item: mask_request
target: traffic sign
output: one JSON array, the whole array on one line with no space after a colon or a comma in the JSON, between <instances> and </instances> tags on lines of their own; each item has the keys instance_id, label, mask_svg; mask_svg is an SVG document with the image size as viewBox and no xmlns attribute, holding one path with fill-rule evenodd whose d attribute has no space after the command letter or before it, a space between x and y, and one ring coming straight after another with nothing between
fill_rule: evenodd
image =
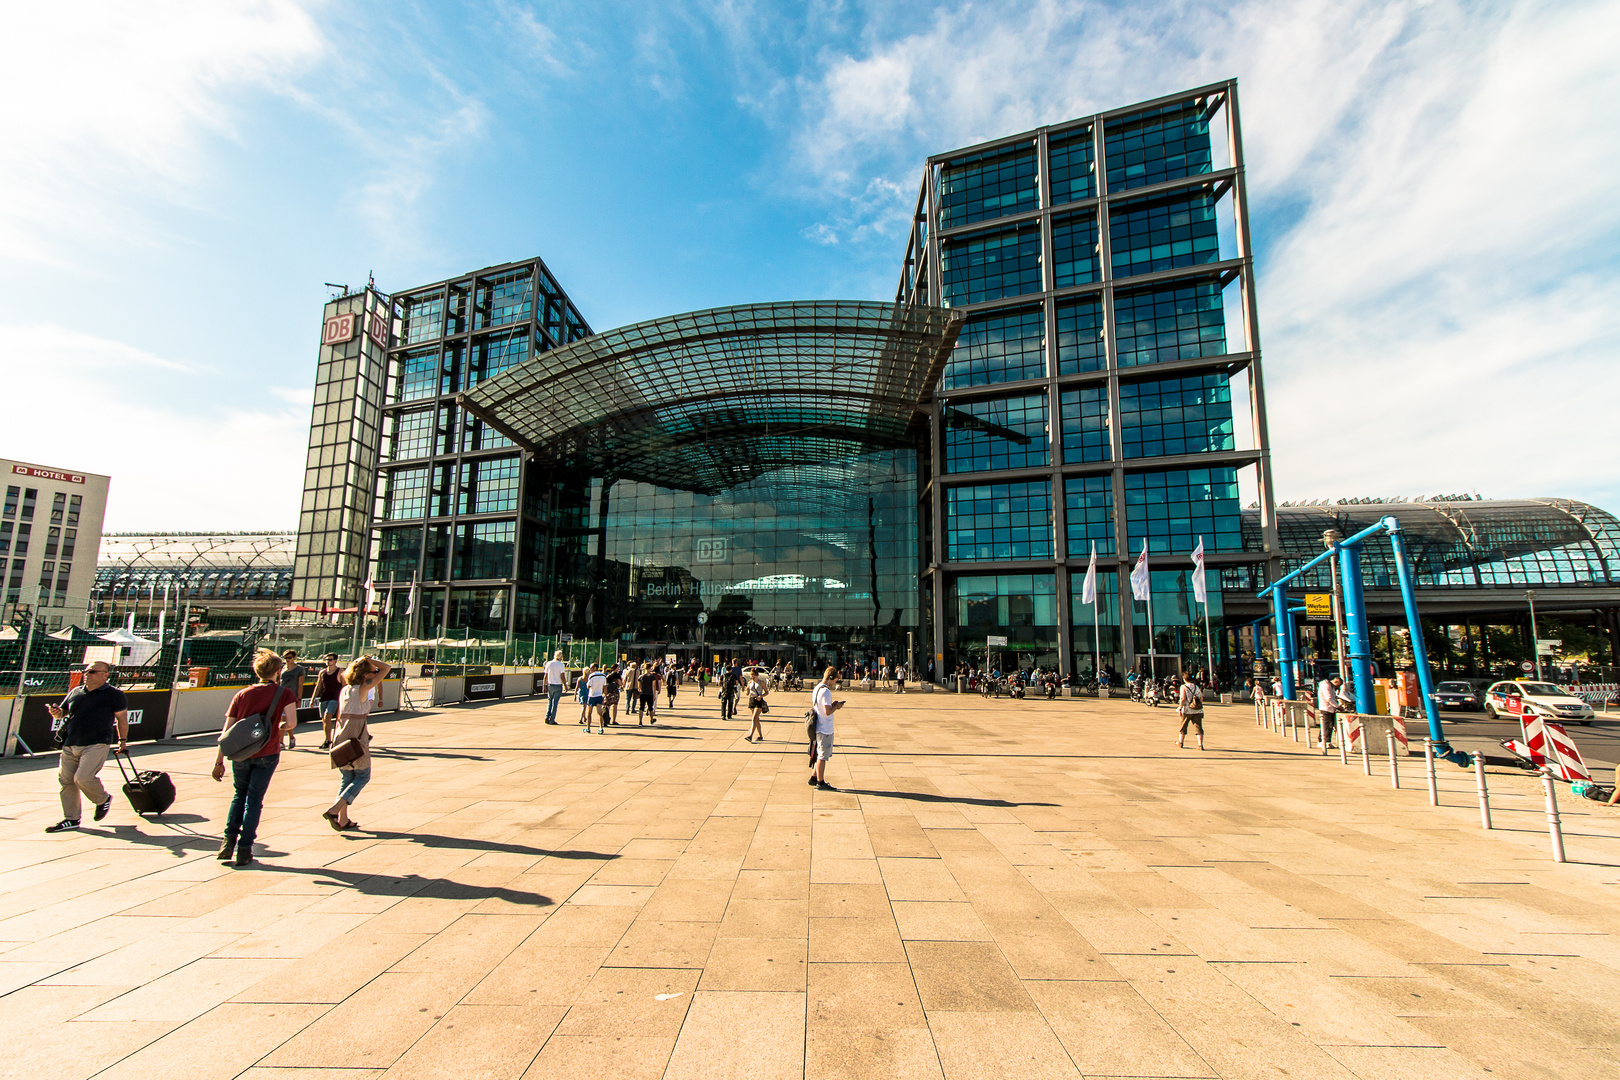
<instances>
[{"instance_id":1,"label":"traffic sign","mask_svg":"<svg viewBox=\"0 0 1620 1080\"><path fill-rule=\"evenodd\" d=\"M989 635L986 639L986 643L987 647L1007 647L1009 640L1007 636L1001 636Z\"/></svg>"},{"instance_id":2,"label":"traffic sign","mask_svg":"<svg viewBox=\"0 0 1620 1080\"><path fill-rule=\"evenodd\" d=\"M1535 665L1530 661L1525 661L1521 663L1521 668L1524 672L1529 673L1534 671Z\"/></svg>"},{"instance_id":3,"label":"traffic sign","mask_svg":"<svg viewBox=\"0 0 1620 1080\"><path fill-rule=\"evenodd\" d=\"M569 633L561 633L556 637L559 644L571 643L573 636Z\"/></svg>"},{"instance_id":4,"label":"traffic sign","mask_svg":"<svg viewBox=\"0 0 1620 1080\"><path fill-rule=\"evenodd\" d=\"M700 612L696 618L696 622L700 625L705 625L708 620L708 616L706 612Z\"/></svg>"}]
</instances>

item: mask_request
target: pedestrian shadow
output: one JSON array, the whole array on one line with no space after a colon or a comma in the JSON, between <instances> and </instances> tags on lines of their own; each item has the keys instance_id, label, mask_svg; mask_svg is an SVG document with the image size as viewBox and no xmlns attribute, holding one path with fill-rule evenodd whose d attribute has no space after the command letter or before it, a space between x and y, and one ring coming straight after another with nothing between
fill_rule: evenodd
<instances>
[{"instance_id":1,"label":"pedestrian shadow","mask_svg":"<svg viewBox=\"0 0 1620 1080\"><path fill-rule=\"evenodd\" d=\"M420 759L449 760L460 760L486 762L494 759L474 754L420 751L404 752L386 747L375 747L370 752L375 756L383 756L403 761L412 761Z\"/></svg>"},{"instance_id":2,"label":"pedestrian shadow","mask_svg":"<svg viewBox=\"0 0 1620 1080\"><path fill-rule=\"evenodd\" d=\"M308 876L316 883L346 887L365 895L405 898L414 896L434 899L471 900L497 899L512 904L540 907L553 906L556 902L545 894L495 886L482 886L440 878L423 877L413 874L399 876L341 870L329 867L298 867L279 863L255 862L251 872Z\"/></svg>"},{"instance_id":3,"label":"pedestrian shadow","mask_svg":"<svg viewBox=\"0 0 1620 1080\"><path fill-rule=\"evenodd\" d=\"M193 814L177 814L142 822L148 827L161 827L169 831L156 834L144 832L136 825L81 826L77 831L85 835L100 837L143 846L167 848L176 858L184 858L190 851L218 849L221 841L218 836L200 833L188 827L190 823L208 821L206 817Z\"/></svg>"},{"instance_id":4,"label":"pedestrian shadow","mask_svg":"<svg viewBox=\"0 0 1620 1080\"><path fill-rule=\"evenodd\" d=\"M987 799L963 797L952 797L920 792L864 790L845 787L838 790L847 794L896 798L912 801L941 804L955 804L1002 808L1029 807L1054 807L1062 804L1046 802L1034 802L1020 803L997 799Z\"/></svg>"},{"instance_id":5,"label":"pedestrian shadow","mask_svg":"<svg viewBox=\"0 0 1620 1080\"><path fill-rule=\"evenodd\" d=\"M346 835L361 839L408 841L430 849L463 850L542 857L551 857L568 860L597 860L608 861L618 859L618 854L579 850L535 848L523 845L427 833L361 829Z\"/></svg>"}]
</instances>

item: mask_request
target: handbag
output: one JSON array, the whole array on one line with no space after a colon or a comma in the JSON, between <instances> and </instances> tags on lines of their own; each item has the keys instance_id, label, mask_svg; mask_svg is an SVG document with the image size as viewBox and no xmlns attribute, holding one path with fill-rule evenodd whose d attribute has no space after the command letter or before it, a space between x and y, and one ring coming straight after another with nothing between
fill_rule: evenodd
<instances>
[{"instance_id":1,"label":"handbag","mask_svg":"<svg viewBox=\"0 0 1620 1080\"><path fill-rule=\"evenodd\" d=\"M366 754L367 750L364 740L369 726L363 723L359 737L342 740L333 745L329 753L332 764L339 769L347 768Z\"/></svg>"},{"instance_id":2,"label":"handbag","mask_svg":"<svg viewBox=\"0 0 1620 1080\"><path fill-rule=\"evenodd\" d=\"M223 730L218 738L218 745L223 756L234 762L246 760L258 754L267 744L271 737L278 708L285 692L285 687L278 687L269 707L265 712L238 719Z\"/></svg>"}]
</instances>

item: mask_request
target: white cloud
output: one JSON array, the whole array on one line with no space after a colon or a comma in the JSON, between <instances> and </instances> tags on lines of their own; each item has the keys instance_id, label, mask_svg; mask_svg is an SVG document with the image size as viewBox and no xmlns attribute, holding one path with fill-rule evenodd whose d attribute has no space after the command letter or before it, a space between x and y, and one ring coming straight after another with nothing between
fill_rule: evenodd
<instances>
[{"instance_id":1,"label":"white cloud","mask_svg":"<svg viewBox=\"0 0 1620 1080\"><path fill-rule=\"evenodd\" d=\"M846 239L874 180L912 192L926 155L1232 76L1239 76L1250 195L1259 249L1260 308L1279 499L1387 492L1394 476L1411 491L1474 488L1502 497L1535 493L1620 495L1612 437L1603 423L1579 420L1579 404L1620 397L1620 372L1611 361L1620 338L1620 281L1614 254L1620 219L1612 184L1620 165L1611 104L1620 94L1620 8L1604 3L1291 2L1259 0L1219 9L1192 3L1107 7L1082 0L1041 0L1025 8L967 4L938 12L924 31L826 57L802 82L794 148L811 192L833 208L807 237ZM1494 418L1521 401L1572 405L1563 421L1537 439L1506 438Z\"/></svg>"},{"instance_id":2,"label":"white cloud","mask_svg":"<svg viewBox=\"0 0 1620 1080\"><path fill-rule=\"evenodd\" d=\"M0 454L43 464L111 475L107 530L295 527L310 414L311 392L273 386L242 400L223 399L209 387L196 363L159 356L133 345L52 326L0 326L0 357L6 361L8 400L35 404L8 412Z\"/></svg>"},{"instance_id":3,"label":"white cloud","mask_svg":"<svg viewBox=\"0 0 1620 1080\"><path fill-rule=\"evenodd\" d=\"M233 120L225 99L232 90L245 87L274 88L279 80L322 55L327 45L306 10L289 0L199 4L173 0L146 0L138 5L115 0L82 0L73 4L13 4L6 6L6 30L0 37L0 130L5 136L7 166L0 174L0 248L8 259L53 263L65 260L61 237L141 236L141 226L118 211L129 191L154 188L172 193L196 178L201 135L232 136Z\"/></svg>"}]
</instances>

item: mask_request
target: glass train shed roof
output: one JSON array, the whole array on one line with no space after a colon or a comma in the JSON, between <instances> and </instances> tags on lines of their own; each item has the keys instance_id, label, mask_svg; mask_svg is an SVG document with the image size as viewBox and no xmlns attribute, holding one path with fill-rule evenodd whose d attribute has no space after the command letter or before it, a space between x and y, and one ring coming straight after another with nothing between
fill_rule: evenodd
<instances>
[{"instance_id":1,"label":"glass train shed roof","mask_svg":"<svg viewBox=\"0 0 1620 1080\"><path fill-rule=\"evenodd\" d=\"M1620 585L1620 520L1595 506L1567 499L1545 499L1313 505L1278 507L1277 516L1283 571L1293 570L1323 550L1322 532L1331 528L1349 536L1389 515L1399 520L1420 587L1427 589L1605 587ZM1370 587L1388 586L1396 572L1388 542L1363 544L1363 563ZM1304 575L1303 588L1328 588L1330 573L1325 563Z\"/></svg>"},{"instance_id":2,"label":"glass train shed roof","mask_svg":"<svg viewBox=\"0 0 1620 1080\"><path fill-rule=\"evenodd\" d=\"M962 323L961 314L938 308L863 301L801 301L719 308L671 316L605 332L534 357L461 395L464 407L550 464L712 495L774 469L829 461L875 449L914 446L919 408L937 383Z\"/></svg>"}]
</instances>

